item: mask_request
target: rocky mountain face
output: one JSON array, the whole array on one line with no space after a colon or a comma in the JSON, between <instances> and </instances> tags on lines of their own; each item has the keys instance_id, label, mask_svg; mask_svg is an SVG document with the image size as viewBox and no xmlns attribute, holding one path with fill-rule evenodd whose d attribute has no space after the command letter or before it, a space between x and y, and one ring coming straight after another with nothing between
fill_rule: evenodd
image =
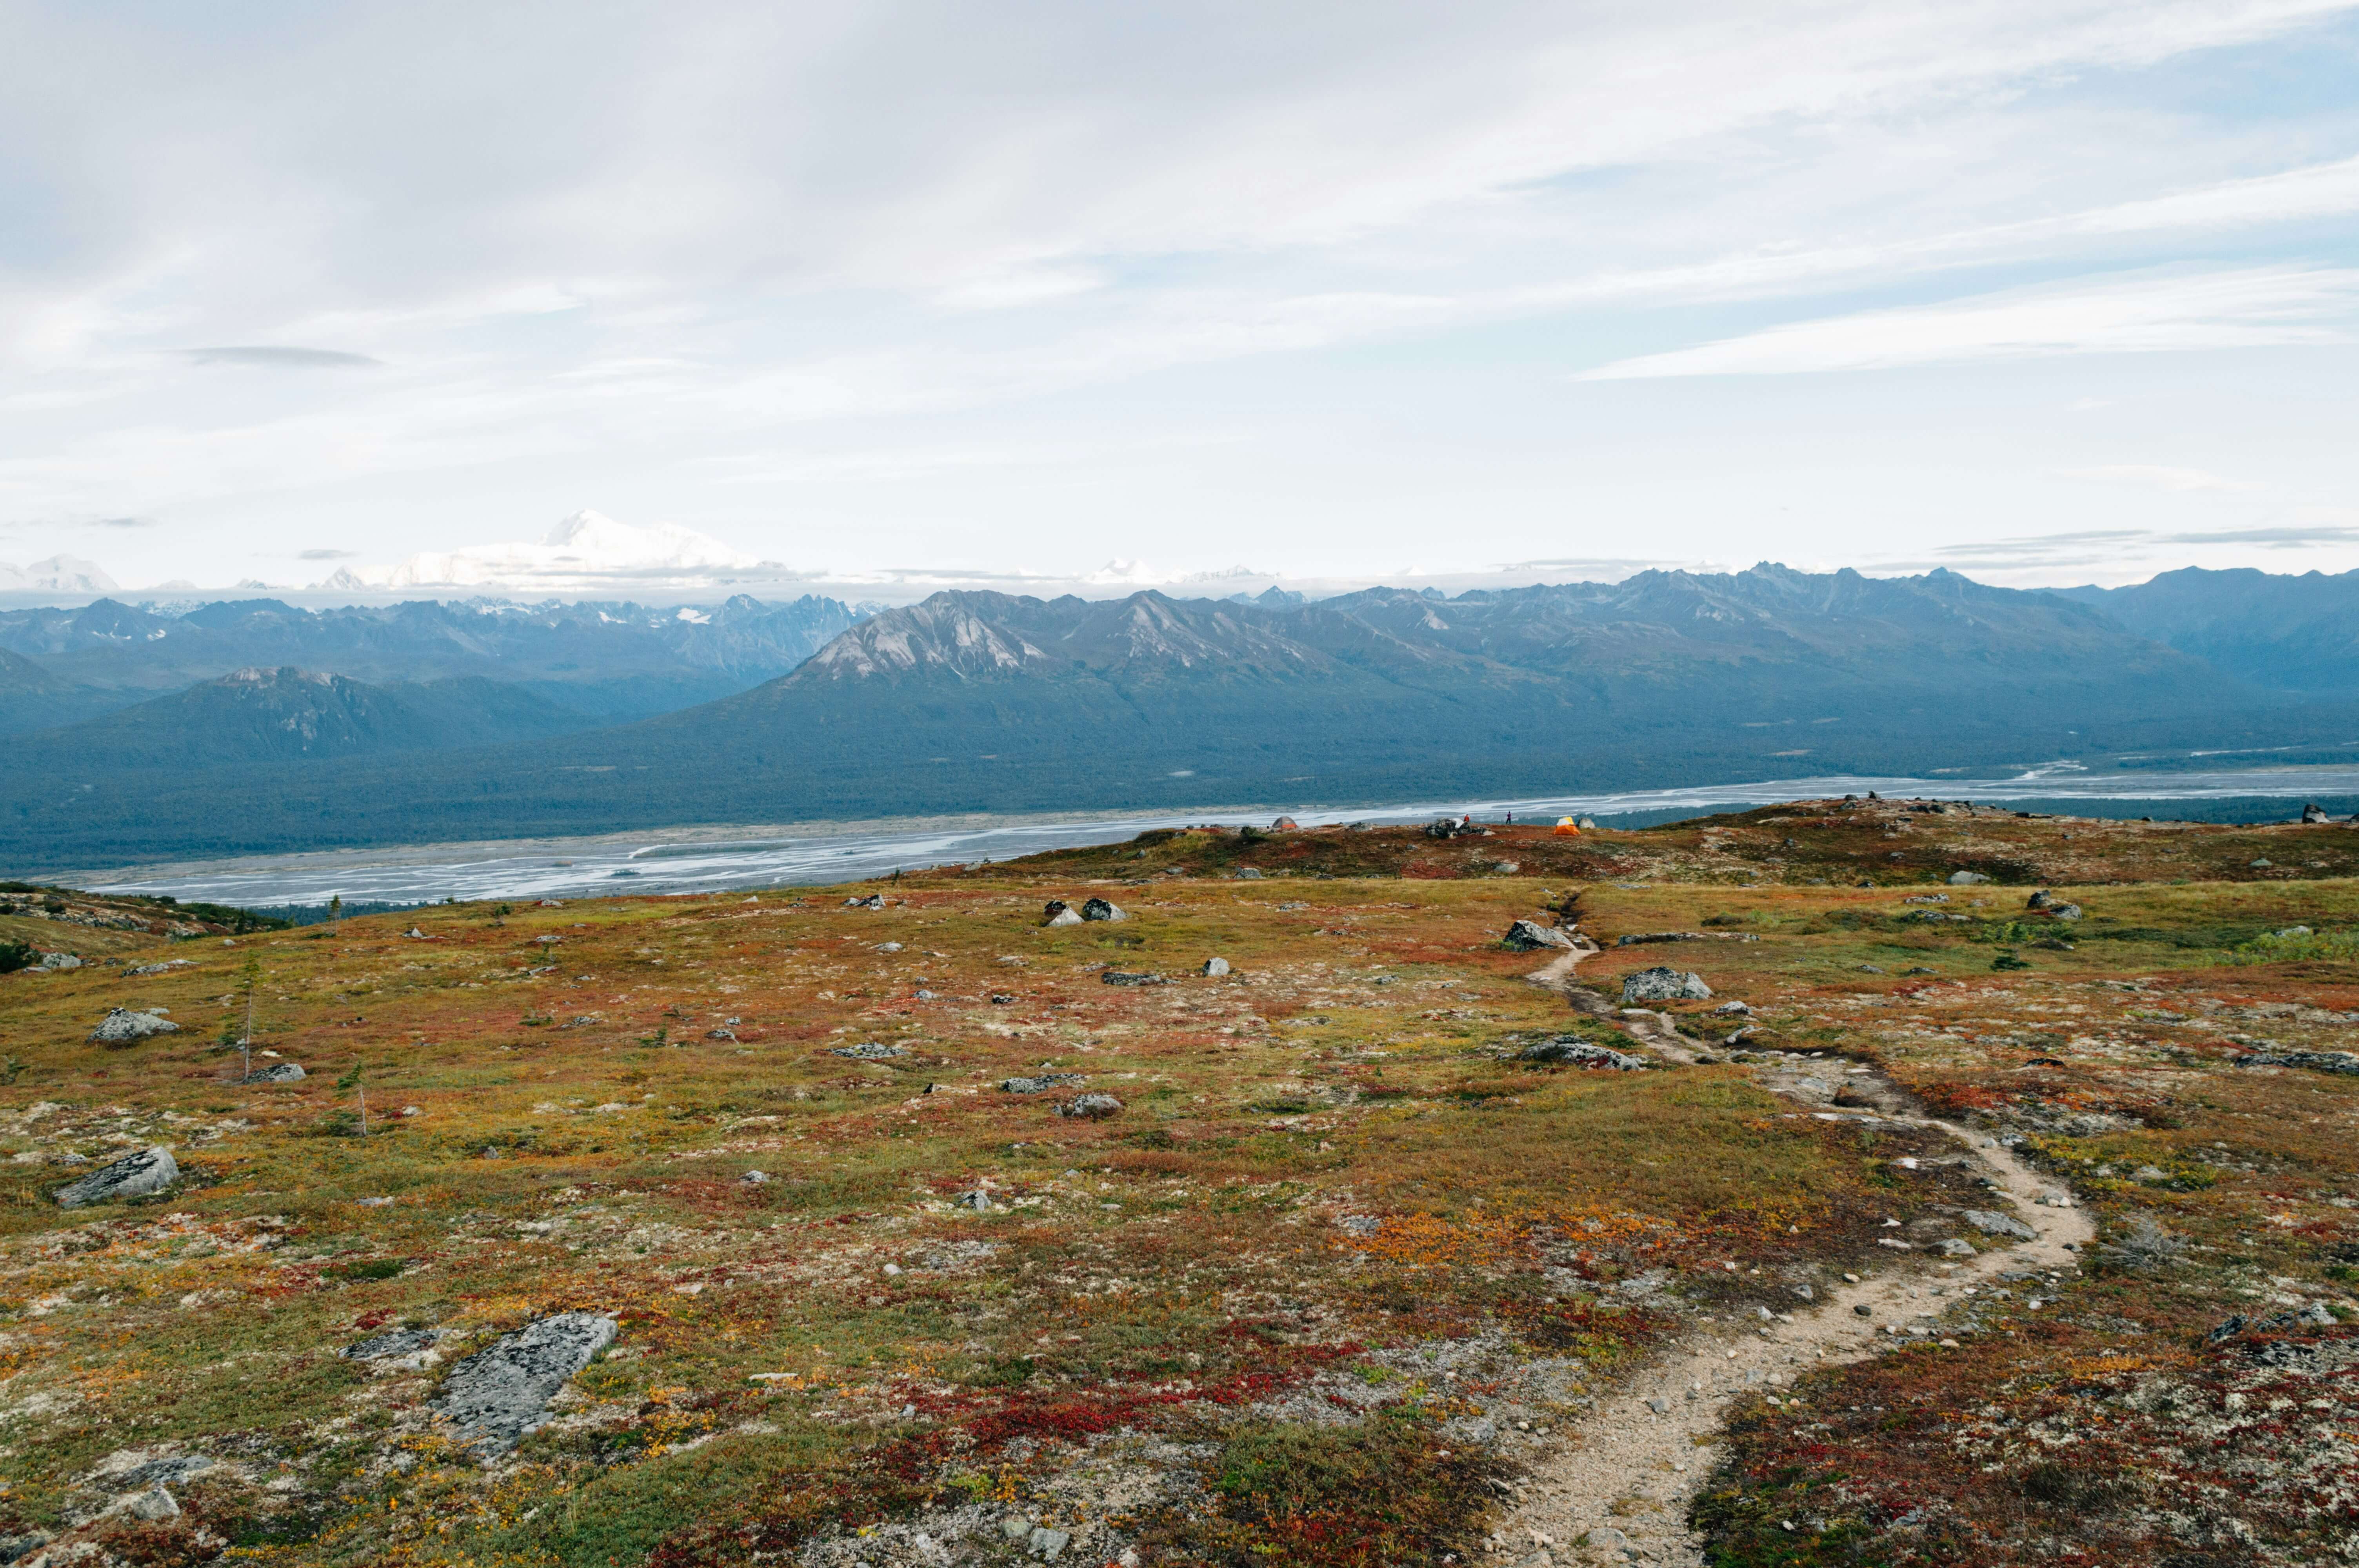
<instances>
[{"instance_id":1,"label":"rocky mountain face","mask_svg":"<svg viewBox=\"0 0 2359 1568\"><path fill-rule=\"evenodd\" d=\"M384 685L470 678L503 682L594 721L619 722L712 700L791 670L858 619L859 611L836 600L812 597L776 605L740 596L708 609L656 610L626 603L523 606L421 602L310 611L268 599L210 603L170 613L104 599L79 608L0 611L0 651L30 662L55 683L51 696L38 704L18 693L0 672L0 733L19 732L119 708L245 667L295 666Z\"/></svg>"},{"instance_id":2,"label":"rocky mountain face","mask_svg":"<svg viewBox=\"0 0 2359 1568\"><path fill-rule=\"evenodd\" d=\"M205 768L501 744L589 728L595 721L508 685L475 678L377 687L338 676L286 667L246 669L82 722L15 739L11 747L17 768L86 768L95 760L115 768Z\"/></svg>"},{"instance_id":3,"label":"rocky mountain face","mask_svg":"<svg viewBox=\"0 0 2359 1568\"><path fill-rule=\"evenodd\" d=\"M2359 570L2331 576L2314 571L2296 576L2273 575L2247 568L2214 571L2192 568L2158 575L2144 584L2109 589L2093 587L2064 590L2061 595L2089 605L2129 630L2204 661L2223 672L2268 688L2303 692L2359 691Z\"/></svg>"}]
</instances>

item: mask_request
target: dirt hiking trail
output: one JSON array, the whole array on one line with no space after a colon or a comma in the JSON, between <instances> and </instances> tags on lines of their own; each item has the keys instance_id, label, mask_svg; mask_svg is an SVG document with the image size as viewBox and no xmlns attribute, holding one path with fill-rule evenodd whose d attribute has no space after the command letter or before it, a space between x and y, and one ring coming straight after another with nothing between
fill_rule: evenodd
<instances>
[{"instance_id":1,"label":"dirt hiking trail","mask_svg":"<svg viewBox=\"0 0 2359 1568\"><path fill-rule=\"evenodd\" d=\"M1992 1207L2030 1228L2034 1238L2006 1247L1991 1238L1971 1258L1924 1250L1897 1251L1887 1271L1828 1291L1788 1314L1701 1325L1560 1433L1556 1447L1540 1454L1490 1540L1487 1563L1540 1568L1558 1563L1640 1563L1673 1568L1703 1568L1702 1542L1686 1526L1690 1505L1723 1457L1721 1437L1731 1404L1750 1392L1780 1400L1799 1378L1815 1367L1844 1364L1914 1340L1942 1338L1936 1314L1995 1289L2009 1289L2030 1312L2049 1304L2048 1276L2071 1277L2093 1233L2093 1221L2056 1184L2043 1178L1995 1141L1922 1114L1882 1075L1852 1066L1845 1087L1868 1093L1884 1119L1939 1130L1959 1144L1995 1186ZM1698 1048L1666 1014L1616 1008L1571 980L1580 962L1599 949L1585 945L1527 977L1592 1016L1611 1018L1643 1044L1669 1059L1692 1064ZM1772 1092L1793 1093L1793 1076L1772 1066L1755 1073ZM1823 1103L1797 1098L1807 1110L1822 1112Z\"/></svg>"}]
</instances>

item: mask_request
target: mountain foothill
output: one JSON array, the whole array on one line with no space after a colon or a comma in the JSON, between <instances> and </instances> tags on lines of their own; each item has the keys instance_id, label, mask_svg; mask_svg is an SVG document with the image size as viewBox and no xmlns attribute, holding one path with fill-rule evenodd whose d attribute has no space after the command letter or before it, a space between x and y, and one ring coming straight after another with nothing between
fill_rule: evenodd
<instances>
[{"instance_id":1,"label":"mountain foothill","mask_svg":"<svg viewBox=\"0 0 2359 1568\"><path fill-rule=\"evenodd\" d=\"M386 843L948 813L1114 810L1602 791L1851 773L1956 771L2100 754L2125 761L2267 747L2280 762L2346 756L2359 713L2359 578L2182 570L2132 588L2031 590L1990 587L1948 571L1886 579L1761 566L1728 575L1651 571L1623 580L1459 593L1379 588L1314 601L1275 589L1256 600L1038 598L953 590L895 610L813 598L660 610L631 604L408 603L309 611L268 599L170 608L114 601L0 613L0 861L21 873L141 860Z\"/></svg>"}]
</instances>

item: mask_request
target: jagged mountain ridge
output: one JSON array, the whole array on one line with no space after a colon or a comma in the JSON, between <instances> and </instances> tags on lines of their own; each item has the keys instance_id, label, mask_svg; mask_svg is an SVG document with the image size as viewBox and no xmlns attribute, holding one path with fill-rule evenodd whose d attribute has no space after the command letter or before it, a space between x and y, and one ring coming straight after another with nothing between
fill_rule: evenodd
<instances>
[{"instance_id":1,"label":"jagged mountain ridge","mask_svg":"<svg viewBox=\"0 0 2359 1568\"><path fill-rule=\"evenodd\" d=\"M1984 585L1942 571L1914 579L1872 579L1849 571L1817 576L1767 564L1727 576L1649 571L1615 585L1580 584L1471 593L1448 600L1402 589L1373 589L1299 606L1172 600L1150 590L1116 601L1030 600L999 593L944 592L909 608L886 611L842 634L777 687L779 691L847 680L1112 678L1338 679L1354 673L1409 685L1536 675L1612 684L1700 676L1747 667L1796 678L1879 685L2023 674L2071 681L2074 665L2102 659L2105 682L2130 672L2169 687L2204 684L2208 674L2191 660L2131 634L2088 607Z\"/></svg>"}]
</instances>

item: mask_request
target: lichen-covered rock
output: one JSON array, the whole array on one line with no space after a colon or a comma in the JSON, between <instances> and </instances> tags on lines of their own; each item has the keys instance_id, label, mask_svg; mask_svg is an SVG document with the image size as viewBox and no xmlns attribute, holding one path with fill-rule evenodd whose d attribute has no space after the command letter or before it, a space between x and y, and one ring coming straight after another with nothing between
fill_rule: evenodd
<instances>
[{"instance_id":1,"label":"lichen-covered rock","mask_svg":"<svg viewBox=\"0 0 2359 1568\"><path fill-rule=\"evenodd\" d=\"M278 1083L300 1081L307 1076L304 1067L291 1062L277 1062L247 1074L241 1081L252 1083Z\"/></svg>"},{"instance_id":2,"label":"lichen-covered rock","mask_svg":"<svg viewBox=\"0 0 2359 1568\"><path fill-rule=\"evenodd\" d=\"M1101 982L1109 985L1129 987L1156 986L1169 983L1167 976L1152 972L1133 972L1106 969L1100 974Z\"/></svg>"},{"instance_id":3,"label":"lichen-covered rock","mask_svg":"<svg viewBox=\"0 0 2359 1568\"><path fill-rule=\"evenodd\" d=\"M1057 1107L1058 1114L1068 1118L1102 1119L1118 1114L1124 1108L1122 1102L1111 1094L1092 1093L1060 1103Z\"/></svg>"},{"instance_id":4,"label":"lichen-covered rock","mask_svg":"<svg viewBox=\"0 0 2359 1568\"><path fill-rule=\"evenodd\" d=\"M1624 978L1622 1000L1625 1005L1646 1001L1692 1000L1708 1000L1714 994L1699 975L1659 966L1630 974Z\"/></svg>"},{"instance_id":5,"label":"lichen-covered rock","mask_svg":"<svg viewBox=\"0 0 2359 1568\"><path fill-rule=\"evenodd\" d=\"M429 1328L413 1328L389 1331L357 1342L343 1348L339 1354L343 1358L355 1361L400 1363L409 1369L417 1369L423 1365L424 1353L431 1349L440 1336L440 1331Z\"/></svg>"},{"instance_id":6,"label":"lichen-covered rock","mask_svg":"<svg viewBox=\"0 0 2359 1568\"><path fill-rule=\"evenodd\" d=\"M524 1436L546 1422L550 1399L616 1336L616 1320L601 1314L576 1311L540 1319L457 1364L430 1405L452 1422L462 1444L487 1457L511 1451Z\"/></svg>"},{"instance_id":7,"label":"lichen-covered rock","mask_svg":"<svg viewBox=\"0 0 2359 1568\"><path fill-rule=\"evenodd\" d=\"M117 1160L59 1190L55 1196L60 1207L71 1209L106 1202L116 1202L160 1191L179 1178L179 1171L170 1152L158 1145Z\"/></svg>"},{"instance_id":8,"label":"lichen-covered rock","mask_svg":"<svg viewBox=\"0 0 2359 1568\"><path fill-rule=\"evenodd\" d=\"M908 1054L908 1049L905 1046L875 1042L867 1042L852 1045L832 1048L831 1054L849 1059L867 1061L884 1060Z\"/></svg>"},{"instance_id":9,"label":"lichen-covered rock","mask_svg":"<svg viewBox=\"0 0 2359 1568\"><path fill-rule=\"evenodd\" d=\"M1539 925L1528 919L1518 919L1513 922L1502 939L1503 945L1517 950L1527 951L1542 948L1571 950L1575 945L1571 936L1562 930Z\"/></svg>"},{"instance_id":10,"label":"lichen-covered rock","mask_svg":"<svg viewBox=\"0 0 2359 1568\"><path fill-rule=\"evenodd\" d=\"M2359 1054L2344 1052L2287 1051L2283 1052L2250 1054L2235 1058L2238 1066L2280 1065L2359 1076Z\"/></svg>"},{"instance_id":11,"label":"lichen-covered rock","mask_svg":"<svg viewBox=\"0 0 2359 1568\"><path fill-rule=\"evenodd\" d=\"M179 1025L157 1013L117 1007L112 1010L87 1037L91 1042L114 1044L136 1044L158 1034L178 1032Z\"/></svg>"},{"instance_id":12,"label":"lichen-covered rock","mask_svg":"<svg viewBox=\"0 0 2359 1568\"><path fill-rule=\"evenodd\" d=\"M1519 1059L1533 1062L1603 1067L1622 1071L1642 1070L1649 1065L1644 1059L1582 1041L1574 1036L1561 1036L1555 1039L1533 1044L1518 1053Z\"/></svg>"},{"instance_id":13,"label":"lichen-covered rock","mask_svg":"<svg viewBox=\"0 0 2359 1568\"><path fill-rule=\"evenodd\" d=\"M1031 1076L1017 1076L1003 1080L999 1087L1004 1092L1019 1095L1038 1094L1066 1085L1083 1081L1083 1075L1066 1073L1050 1073Z\"/></svg>"},{"instance_id":14,"label":"lichen-covered rock","mask_svg":"<svg viewBox=\"0 0 2359 1568\"><path fill-rule=\"evenodd\" d=\"M1207 959L1201 968L1201 973L1209 977L1222 977L1231 973L1231 966L1224 957L1215 957Z\"/></svg>"}]
</instances>

